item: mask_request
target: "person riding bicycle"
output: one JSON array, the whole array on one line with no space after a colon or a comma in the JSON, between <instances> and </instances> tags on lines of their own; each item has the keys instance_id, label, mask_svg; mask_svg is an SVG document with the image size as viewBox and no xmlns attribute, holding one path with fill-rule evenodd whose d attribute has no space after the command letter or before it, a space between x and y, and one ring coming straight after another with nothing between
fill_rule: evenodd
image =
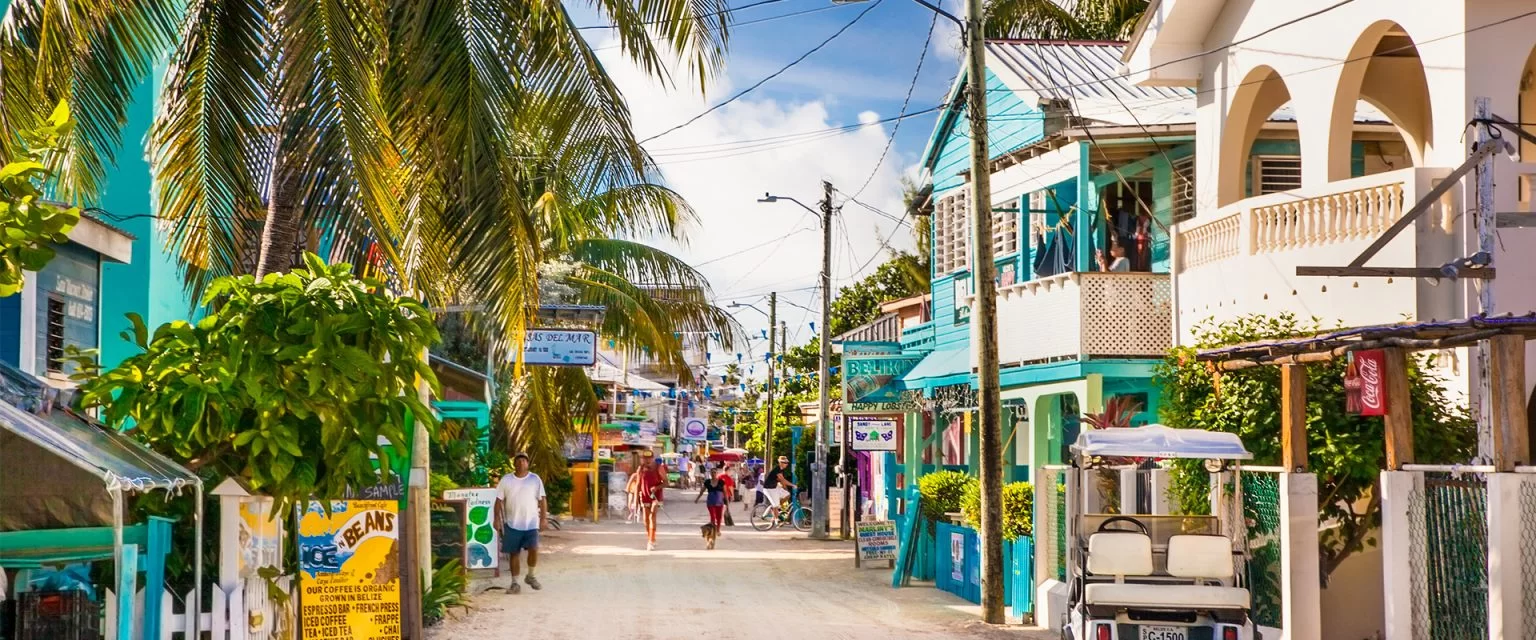
<instances>
[{"instance_id":1,"label":"person riding bicycle","mask_svg":"<svg viewBox=\"0 0 1536 640\"><path fill-rule=\"evenodd\" d=\"M768 472L763 481L763 492L767 495L774 505L778 506L782 511L784 504L791 495L790 490L798 490L797 485L790 480L789 458L781 455L777 460L778 465Z\"/></svg>"}]
</instances>

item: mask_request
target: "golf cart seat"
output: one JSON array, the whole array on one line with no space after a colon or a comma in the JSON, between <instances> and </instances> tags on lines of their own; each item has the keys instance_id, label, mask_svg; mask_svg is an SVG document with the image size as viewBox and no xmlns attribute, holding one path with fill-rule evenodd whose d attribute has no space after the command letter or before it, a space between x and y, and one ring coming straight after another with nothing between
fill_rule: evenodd
<instances>
[{"instance_id":1,"label":"golf cart seat","mask_svg":"<svg viewBox=\"0 0 1536 640\"><path fill-rule=\"evenodd\" d=\"M1202 584L1206 580L1227 580L1233 578L1232 545L1228 537L1217 535L1174 535L1169 538L1167 554L1167 572L1171 577L1193 579L1197 584L1129 584L1124 582L1125 576L1150 576L1153 572L1152 543L1147 535L1131 532L1098 532L1089 537L1088 569L1091 574L1115 577L1115 583L1090 583L1085 586L1084 597L1086 604L1126 607L1228 609L1247 609L1250 603L1249 591L1242 588Z\"/></svg>"}]
</instances>

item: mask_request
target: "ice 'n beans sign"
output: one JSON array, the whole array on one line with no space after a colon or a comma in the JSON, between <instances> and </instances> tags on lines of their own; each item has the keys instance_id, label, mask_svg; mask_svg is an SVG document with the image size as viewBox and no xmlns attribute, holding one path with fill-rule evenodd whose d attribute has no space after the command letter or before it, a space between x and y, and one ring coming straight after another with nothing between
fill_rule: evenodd
<instances>
[{"instance_id":1,"label":"ice 'n beans sign","mask_svg":"<svg viewBox=\"0 0 1536 640\"><path fill-rule=\"evenodd\" d=\"M899 402L904 388L901 378L915 367L922 358L920 354L903 355L899 344L886 342L848 342L843 344L843 394L845 411L852 413L861 410L857 405Z\"/></svg>"}]
</instances>

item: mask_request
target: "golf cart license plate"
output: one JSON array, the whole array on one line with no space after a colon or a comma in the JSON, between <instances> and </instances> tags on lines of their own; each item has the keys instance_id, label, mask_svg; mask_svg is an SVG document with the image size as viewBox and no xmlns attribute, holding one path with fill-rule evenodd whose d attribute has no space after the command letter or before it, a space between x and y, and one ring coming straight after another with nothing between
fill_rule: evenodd
<instances>
[{"instance_id":1,"label":"golf cart license plate","mask_svg":"<svg viewBox=\"0 0 1536 640\"><path fill-rule=\"evenodd\" d=\"M1177 627L1141 626L1139 629L1139 640L1188 640L1187 634L1185 628Z\"/></svg>"}]
</instances>

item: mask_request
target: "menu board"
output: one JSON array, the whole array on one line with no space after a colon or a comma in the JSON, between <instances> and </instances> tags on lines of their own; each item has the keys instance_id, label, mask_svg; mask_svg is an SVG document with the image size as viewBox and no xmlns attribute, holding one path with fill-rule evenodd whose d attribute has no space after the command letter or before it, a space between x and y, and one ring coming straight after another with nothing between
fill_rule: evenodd
<instances>
[{"instance_id":1,"label":"menu board","mask_svg":"<svg viewBox=\"0 0 1536 640\"><path fill-rule=\"evenodd\" d=\"M447 500L464 500L468 511L465 531L467 560L464 566L468 569L493 569L498 567L499 535L495 528L494 517L494 510L499 491L494 488L463 488L443 491L443 497Z\"/></svg>"},{"instance_id":2,"label":"menu board","mask_svg":"<svg viewBox=\"0 0 1536 640\"><path fill-rule=\"evenodd\" d=\"M300 623L300 640L398 640L401 636L398 502L391 500L351 500L347 501L310 502L299 521Z\"/></svg>"},{"instance_id":3,"label":"menu board","mask_svg":"<svg viewBox=\"0 0 1536 640\"><path fill-rule=\"evenodd\" d=\"M439 568L451 560L458 560L463 567L467 561L466 538L468 507L467 501L462 500L433 500L430 512L430 540L434 568Z\"/></svg>"}]
</instances>

